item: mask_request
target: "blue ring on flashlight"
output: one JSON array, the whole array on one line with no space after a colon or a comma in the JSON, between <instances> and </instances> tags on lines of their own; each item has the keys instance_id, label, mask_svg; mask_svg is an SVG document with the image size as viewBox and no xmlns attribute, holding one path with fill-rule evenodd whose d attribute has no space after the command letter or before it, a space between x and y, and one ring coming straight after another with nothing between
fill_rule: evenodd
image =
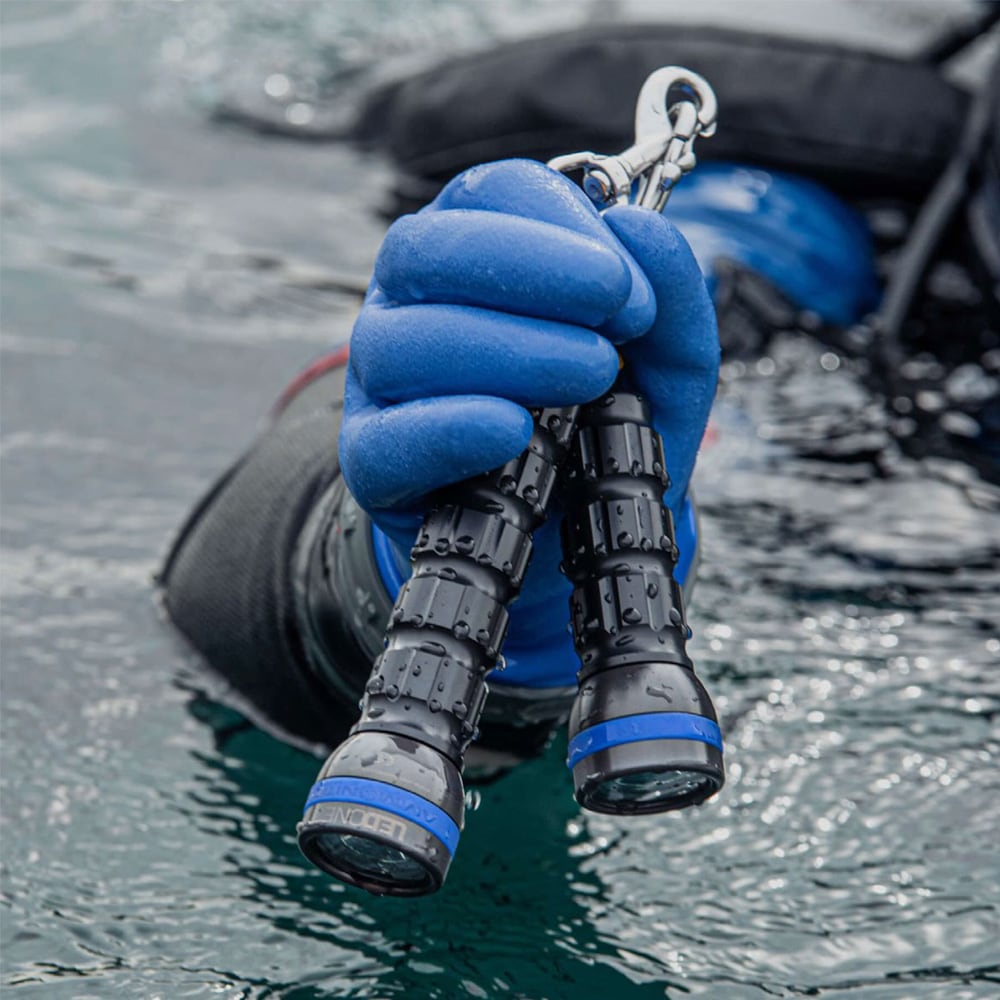
<instances>
[{"instance_id":1,"label":"blue ring on flashlight","mask_svg":"<svg viewBox=\"0 0 1000 1000\"><path fill-rule=\"evenodd\" d=\"M571 769L580 761L593 754L612 747L635 742L666 739L689 740L701 742L711 745L722 751L723 747L721 730L714 721L692 713L667 712L627 716L597 724L582 731L569 743L566 765Z\"/></svg>"},{"instance_id":2,"label":"blue ring on flashlight","mask_svg":"<svg viewBox=\"0 0 1000 1000\"><path fill-rule=\"evenodd\" d=\"M460 836L460 829L448 814L424 798L406 790L377 780L345 777L331 777L316 782L311 789L303 813L319 803L346 803L378 809L395 815L419 826L439 839L451 855L455 852Z\"/></svg>"}]
</instances>

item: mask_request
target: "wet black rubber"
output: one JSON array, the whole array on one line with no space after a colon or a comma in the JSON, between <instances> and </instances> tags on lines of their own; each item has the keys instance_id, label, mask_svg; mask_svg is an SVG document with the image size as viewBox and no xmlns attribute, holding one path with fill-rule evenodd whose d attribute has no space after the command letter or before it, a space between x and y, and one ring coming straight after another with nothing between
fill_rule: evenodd
<instances>
[{"instance_id":1,"label":"wet black rubber","mask_svg":"<svg viewBox=\"0 0 1000 1000\"><path fill-rule=\"evenodd\" d=\"M535 431L525 452L499 469L449 489L446 502L435 508L425 519L412 552L413 572L395 602L386 636L386 648L375 663L363 697L361 718L353 732L376 731L410 737L438 750L461 768L465 748L477 737L478 723L487 695L485 676L496 664L508 627L507 606L519 593L532 551L531 533L542 523L557 483L558 466L565 457L572 436L578 407L541 410L536 417Z\"/></svg>"}]
</instances>

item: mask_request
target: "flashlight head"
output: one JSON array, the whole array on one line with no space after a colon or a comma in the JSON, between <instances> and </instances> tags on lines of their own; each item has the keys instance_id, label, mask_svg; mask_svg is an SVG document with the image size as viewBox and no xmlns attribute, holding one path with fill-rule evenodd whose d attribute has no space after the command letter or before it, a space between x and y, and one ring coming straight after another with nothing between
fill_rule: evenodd
<instances>
[{"instance_id":1,"label":"flashlight head","mask_svg":"<svg viewBox=\"0 0 1000 1000\"><path fill-rule=\"evenodd\" d=\"M464 820L464 789L458 767L435 749L406 737L371 731L351 735L328 759L310 793L298 829L299 848L310 861L337 879L379 895L416 896L435 892L445 880Z\"/></svg>"},{"instance_id":2,"label":"flashlight head","mask_svg":"<svg viewBox=\"0 0 1000 1000\"><path fill-rule=\"evenodd\" d=\"M720 790L724 782L722 742L716 714L707 692L691 669L672 663L639 663L598 672L581 685L570 720L567 765L572 771L577 801L591 811L615 814L635 814L664 812L699 804Z\"/></svg>"}]
</instances>

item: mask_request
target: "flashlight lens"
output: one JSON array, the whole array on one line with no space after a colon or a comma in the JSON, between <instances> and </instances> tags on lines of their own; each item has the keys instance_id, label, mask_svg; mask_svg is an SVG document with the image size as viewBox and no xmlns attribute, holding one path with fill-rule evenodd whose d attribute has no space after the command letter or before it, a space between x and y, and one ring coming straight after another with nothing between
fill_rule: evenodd
<instances>
[{"instance_id":1,"label":"flashlight lens","mask_svg":"<svg viewBox=\"0 0 1000 1000\"><path fill-rule=\"evenodd\" d=\"M313 842L314 848L332 868L349 875L367 888L399 891L400 889L413 890L431 881L425 868L413 858L401 851L372 839L352 834L326 833L316 837Z\"/></svg>"},{"instance_id":2,"label":"flashlight lens","mask_svg":"<svg viewBox=\"0 0 1000 1000\"><path fill-rule=\"evenodd\" d=\"M700 772L681 770L645 771L626 774L606 780L591 791L589 802L590 808L613 812L640 812L672 808L666 804L673 801L673 809L707 798L708 789L713 783L710 778Z\"/></svg>"}]
</instances>

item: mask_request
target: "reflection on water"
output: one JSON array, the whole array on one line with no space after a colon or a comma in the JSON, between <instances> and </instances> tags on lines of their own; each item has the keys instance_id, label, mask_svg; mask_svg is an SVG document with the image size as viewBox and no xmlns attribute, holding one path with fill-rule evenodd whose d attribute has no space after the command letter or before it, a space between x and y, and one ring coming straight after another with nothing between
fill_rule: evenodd
<instances>
[{"instance_id":1,"label":"reflection on water","mask_svg":"<svg viewBox=\"0 0 1000 1000\"><path fill-rule=\"evenodd\" d=\"M203 487L244 444L284 382L325 344L344 340L383 227L373 212L387 168L347 148L275 142L205 122L203 102L282 76L321 95L325 75L345 79L374 34L366 5L311 5L296 25L272 5L4 4L3 257L3 978L9 989L37 997L647 997L679 996L994 997L1000 989L997 829L1000 684L1000 498L996 487L953 453L913 449L861 361L792 332L725 370L713 442L698 470L704 544L691 648L715 695L727 740L729 783L716 802L685 814L619 820L579 812L562 762L566 743L481 792L444 892L424 901L373 899L333 883L299 858L293 830L317 760L258 731L210 696L191 656L160 623L148 586L166 540ZM432 26L456 18L455 46L504 35L527 7L443 4L418 7ZM416 53L416 6L385 3L384 53ZM973 365L940 390L950 400L980 393L992 374ZM537 17L569 25L593 10L548 3Z\"/></svg>"}]
</instances>

